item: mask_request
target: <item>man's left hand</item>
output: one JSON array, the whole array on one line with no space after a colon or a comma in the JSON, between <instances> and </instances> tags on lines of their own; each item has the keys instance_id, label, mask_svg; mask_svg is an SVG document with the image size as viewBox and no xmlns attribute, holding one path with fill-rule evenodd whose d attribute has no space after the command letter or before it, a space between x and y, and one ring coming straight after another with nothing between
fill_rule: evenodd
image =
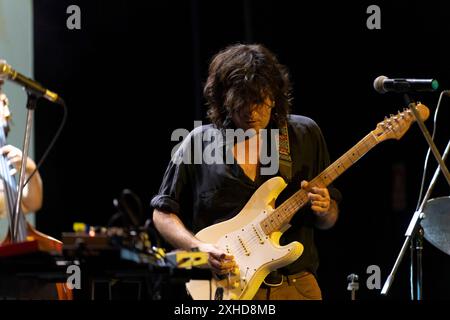
<instances>
[{"instance_id":1,"label":"man's left hand","mask_svg":"<svg viewBox=\"0 0 450 320\"><path fill-rule=\"evenodd\" d=\"M328 214L330 210L331 200L328 189L319 187L310 187L309 182L305 180L301 182L301 188L308 192L308 198L311 203L311 207L315 214L320 217L324 216Z\"/></svg>"}]
</instances>

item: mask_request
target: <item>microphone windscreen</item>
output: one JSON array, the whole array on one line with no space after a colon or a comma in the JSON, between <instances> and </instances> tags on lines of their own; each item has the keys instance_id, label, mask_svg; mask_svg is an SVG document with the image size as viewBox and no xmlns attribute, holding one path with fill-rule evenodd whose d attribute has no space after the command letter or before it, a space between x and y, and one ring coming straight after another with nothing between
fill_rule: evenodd
<instances>
[{"instance_id":1,"label":"microphone windscreen","mask_svg":"<svg viewBox=\"0 0 450 320\"><path fill-rule=\"evenodd\" d=\"M389 79L385 76L379 76L374 80L373 85L374 89L379 93L385 93L387 92L384 88L383 84L386 79Z\"/></svg>"}]
</instances>

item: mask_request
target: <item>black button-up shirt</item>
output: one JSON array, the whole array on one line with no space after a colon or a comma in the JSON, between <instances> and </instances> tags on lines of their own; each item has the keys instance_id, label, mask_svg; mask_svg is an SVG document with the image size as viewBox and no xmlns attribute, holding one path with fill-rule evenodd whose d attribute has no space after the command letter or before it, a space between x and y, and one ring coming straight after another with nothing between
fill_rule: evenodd
<instances>
[{"instance_id":1,"label":"black button-up shirt","mask_svg":"<svg viewBox=\"0 0 450 320\"><path fill-rule=\"evenodd\" d=\"M208 125L195 128L181 145L170 162L164 176L158 195L154 196L151 202L151 206L161 211L170 212L178 215L185 225L195 233L208 226L229 219L238 214L259 186L273 176L261 175L253 182L236 162L230 164L222 163L215 163L211 164L201 163L195 164L179 161L183 156L192 162L192 155L196 152L195 148L200 146L197 151L204 152L205 142L195 145L195 139L202 139L201 135L213 127ZM309 118L291 114L288 119L288 128L290 152L292 160L292 180L278 198L276 202L277 206L299 189L301 180L311 180L315 177L329 165L329 155L324 138L317 124ZM292 274L305 270L316 273L318 265L318 255L314 240L314 226L315 218L309 204L298 211L290 222L291 226L283 235L280 240L281 245L294 241L299 241L305 246L302 256L296 261L282 270L283 274ZM340 201L341 196L338 190L329 186L330 195L333 199ZM191 157L185 157L188 152Z\"/></svg>"}]
</instances>

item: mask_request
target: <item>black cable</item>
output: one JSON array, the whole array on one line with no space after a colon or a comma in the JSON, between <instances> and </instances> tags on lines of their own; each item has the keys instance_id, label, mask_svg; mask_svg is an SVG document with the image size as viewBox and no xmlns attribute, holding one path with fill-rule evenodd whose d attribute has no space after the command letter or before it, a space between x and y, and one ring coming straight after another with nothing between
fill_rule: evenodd
<instances>
[{"instance_id":1,"label":"black cable","mask_svg":"<svg viewBox=\"0 0 450 320\"><path fill-rule=\"evenodd\" d=\"M65 101L61 98L58 100L60 101L60 105L63 106L63 111L64 111L62 120L59 127L56 132L53 138L45 151L43 155L37 164L35 169L27 179L24 184L23 186L24 188L33 176L39 169L53 147L56 141L59 137L66 122L67 121L68 111Z\"/></svg>"},{"instance_id":2,"label":"black cable","mask_svg":"<svg viewBox=\"0 0 450 320\"><path fill-rule=\"evenodd\" d=\"M419 195L418 200L416 207L416 211L418 210L420 205L422 201L421 199L423 194L423 190L425 181L426 173L428 165L430 152L431 152L431 148L428 148L424 163L424 167ZM433 131L431 137L433 141L435 136L437 125L437 117L443 95L445 94L449 95L450 91L449 90L445 90L441 92L435 111L433 122Z\"/></svg>"},{"instance_id":3,"label":"black cable","mask_svg":"<svg viewBox=\"0 0 450 320\"><path fill-rule=\"evenodd\" d=\"M431 147L429 147L425 156L423 172L419 194L415 212L418 211L423 199L422 200L426 175L427 173L427 169L429 161L429 156L431 151ZM416 245L415 241L411 241L410 248L411 252L410 256L411 260L410 269L410 290L411 300L414 300L414 258L414 246ZM437 118L443 96L444 94L449 95L449 90L443 90L440 94L433 118L433 129L432 133L431 138L434 142L435 135L437 128Z\"/></svg>"},{"instance_id":4,"label":"black cable","mask_svg":"<svg viewBox=\"0 0 450 320\"><path fill-rule=\"evenodd\" d=\"M124 189L121 194L119 203L125 210L131 222L135 227L139 227L141 225L143 214L143 206L140 198L134 192L129 189ZM127 200L127 196L131 197L134 201L136 206L137 206L137 212L138 216L137 217L134 211L130 206Z\"/></svg>"}]
</instances>

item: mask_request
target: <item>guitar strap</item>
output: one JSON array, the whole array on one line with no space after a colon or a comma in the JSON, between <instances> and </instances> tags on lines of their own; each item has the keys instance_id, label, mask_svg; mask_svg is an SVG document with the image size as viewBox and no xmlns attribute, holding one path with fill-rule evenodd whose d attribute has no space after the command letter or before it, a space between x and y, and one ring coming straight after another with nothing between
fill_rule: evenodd
<instances>
[{"instance_id":1,"label":"guitar strap","mask_svg":"<svg viewBox=\"0 0 450 320\"><path fill-rule=\"evenodd\" d=\"M290 153L289 138L288 131L287 122L284 123L279 130L279 171L280 175L284 178L287 183L291 182L292 178L292 159ZM266 286L273 287L280 286L283 281L283 275L278 271L276 270L269 273L266 277L263 282Z\"/></svg>"},{"instance_id":2,"label":"guitar strap","mask_svg":"<svg viewBox=\"0 0 450 320\"><path fill-rule=\"evenodd\" d=\"M291 182L292 178L292 159L290 153L289 138L288 131L287 122L286 120L279 130L279 171L281 176L285 179L287 183Z\"/></svg>"}]
</instances>

